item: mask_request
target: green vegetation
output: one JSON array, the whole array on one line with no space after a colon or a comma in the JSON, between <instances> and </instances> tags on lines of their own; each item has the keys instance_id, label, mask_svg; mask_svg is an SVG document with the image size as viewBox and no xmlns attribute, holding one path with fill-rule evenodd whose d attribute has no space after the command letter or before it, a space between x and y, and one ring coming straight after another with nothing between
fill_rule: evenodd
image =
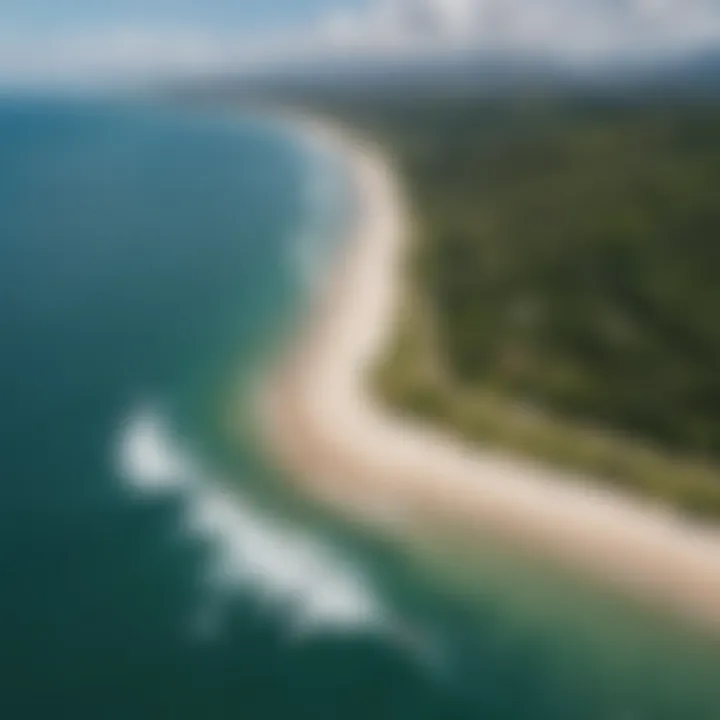
<instances>
[{"instance_id":1,"label":"green vegetation","mask_svg":"<svg viewBox=\"0 0 720 720\"><path fill-rule=\"evenodd\" d=\"M381 394L398 407L448 424L465 436L524 451L562 465L606 477L686 510L720 516L720 137L720 108L707 103L598 98L525 98L492 99L336 100L332 109L386 142L403 169L419 227L408 271L408 300L395 341L376 377Z\"/></svg>"}]
</instances>

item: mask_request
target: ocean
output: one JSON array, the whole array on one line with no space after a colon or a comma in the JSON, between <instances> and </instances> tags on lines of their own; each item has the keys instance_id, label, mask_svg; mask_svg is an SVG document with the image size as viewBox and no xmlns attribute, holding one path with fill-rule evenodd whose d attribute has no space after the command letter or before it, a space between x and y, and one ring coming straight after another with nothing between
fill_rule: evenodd
<instances>
[{"instance_id":1,"label":"ocean","mask_svg":"<svg viewBox=\"0 0 720 720\"><path fill-rule=\"evenodd\" d=\"M372 535L304 499L258 445L252 391L308 309L313 290L329 269L353 210L352 185L339 159L326 156L283 123L256 116L73 99L3 98L0 106L0 719L19 719L303 718L334 719L680 720L720 719L720 641L572 580L487 542L469 548L452 569L443 553Z\"/></svg>"}]
</instances>

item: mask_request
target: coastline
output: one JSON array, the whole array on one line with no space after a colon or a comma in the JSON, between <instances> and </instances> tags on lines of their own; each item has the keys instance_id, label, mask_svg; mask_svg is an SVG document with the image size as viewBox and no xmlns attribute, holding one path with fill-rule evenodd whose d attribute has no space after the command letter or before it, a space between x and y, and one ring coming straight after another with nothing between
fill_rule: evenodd
<instances>
[{"instance_id":1,"label":"coastline","mask_svg":"<svg viewBox=\"0 0 720 720\"><path fill-rule=\"evenodd\" d=\"M410 220L401 189L388 162L375 147L322 120L290 118L312 142L342 158L351 173L357 205L345 246L340 252L336 268L320 287L307 323L262 390L261 411L266 443L282 465L313 495L358 519L394 532L421 533L428 518L479 535L485 534L558 564L589 580L601 582L660 609L670 610L693 622L720 630L720 530L705 526L646 501L580 477L469 445L442 431L394 415L372 396L368 375L390 339L399 307L404 247L410 236Z\"/></svg>"}]
</instances>

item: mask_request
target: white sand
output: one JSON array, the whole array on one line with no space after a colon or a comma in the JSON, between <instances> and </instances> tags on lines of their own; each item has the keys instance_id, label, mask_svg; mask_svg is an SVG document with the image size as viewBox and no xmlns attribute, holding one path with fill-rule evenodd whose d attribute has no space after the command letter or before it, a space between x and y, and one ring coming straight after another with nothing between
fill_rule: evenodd
<instances>
[{"instance_id":1,"label":"white sand","mask_svg":"<svg viewBox=\"0 0 720 720\"><path fill-rule=\"evenodd\" d=\"M341 264L320 293L317 309L289 356L273 376L263 404L271 448L310 492L361 517L399 529L429 516L510 542L656 605L672 609L688 618L720 629L720 532L590 481L468 445L447 434L394 417L373 400L368 388L368 370L390 339L399 298L402 256L409 226L402 195L391 168L379 152L332 127L317 123L304 123L313 140L342 155L353 170L360 205Z\"/></svg>"}]
</instances>

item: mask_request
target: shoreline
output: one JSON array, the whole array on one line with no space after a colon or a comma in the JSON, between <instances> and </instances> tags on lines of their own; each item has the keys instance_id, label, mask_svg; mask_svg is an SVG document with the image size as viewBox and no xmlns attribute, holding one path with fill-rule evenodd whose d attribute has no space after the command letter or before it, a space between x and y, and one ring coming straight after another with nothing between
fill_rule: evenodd
<instances>
[{"instance_id":1,"label":"shoreline","mask_svg":"<svg viewBox=\"0 0 720 720\"><path fill-rule=\"evenodd\" d=\"M576 475L463 442L447 432L393 414L373 397L368 376L391 338L400 301L405 244L410 240L410 219L401 188L387 159L372 145L323 120L288 117L311 142L341 158L351 174L357 207L335 267L319 288L308 319L264 387L261 402L262 425L269 450L309 493L353 517L396 533L419 533L429 518L449 527L462 526L466 534L488 535L565 568L580 577L603 584L661 610L668 610L697 624L720 630L720 528L708 527L645 500Z\"/></svg>"}]
</instances>

